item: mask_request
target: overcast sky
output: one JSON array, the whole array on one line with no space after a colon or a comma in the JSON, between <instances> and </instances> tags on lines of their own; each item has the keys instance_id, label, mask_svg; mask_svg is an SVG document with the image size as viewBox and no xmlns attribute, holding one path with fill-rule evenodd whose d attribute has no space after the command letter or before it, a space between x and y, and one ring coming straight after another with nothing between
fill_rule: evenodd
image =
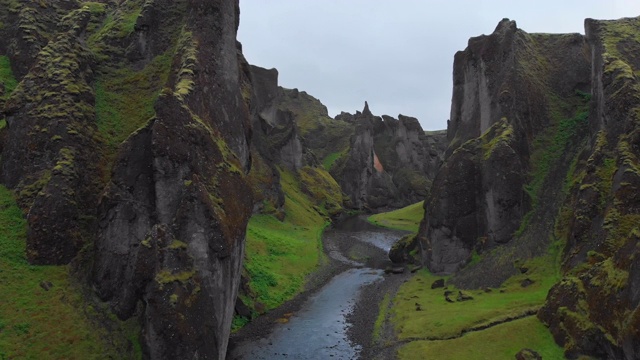
<instances>
[{"instance_id":1,"label":"overcast sky","mask_svg":"<svg viewBox=\"0 0 640 360\"><path fill-rule=\"evenodd\" d=\"M343 111L354 112L363 108L364 100L368 101L371 111L377 115L387 114L395 117L399 114L417 117L425 130L445 129L450 111L453 57L456 51L465 49L469 37L491 33L502 18L516 20L518 27L528 32L544 32L549 33L584 32L584 18L613 19L640 15L640 0L531 0L527 1L479 0L460 1L446 0L401 0L240 0L241 16L238 38L243 44L243 52L250 63L259 66L278 69L280 85L287 88L298 88L320 99L328 108L330 117Z\"/></svg>"}]
</instances>

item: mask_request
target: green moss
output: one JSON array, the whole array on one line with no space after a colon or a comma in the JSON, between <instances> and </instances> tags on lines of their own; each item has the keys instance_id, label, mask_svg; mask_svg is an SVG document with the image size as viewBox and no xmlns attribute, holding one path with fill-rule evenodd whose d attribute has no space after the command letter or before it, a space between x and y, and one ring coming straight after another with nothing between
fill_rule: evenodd
<instances>
[{"instance_id":1,"label":"green moss","mask_svg":"<svg viewBox=\"0 0 640 360\"><path fill-rule=\"evenodd\" d=\"M445 359L485 359L489 353L495 359L512 359L516 352L524 348L531 348L543 354L547 358L563 358L563 349L555 344L550 332L534 315L544 303L549 289L560 279L559 266L560 246L552 246L547 255L531 259L525 262L518 262L517 266L529 268L525 274L518 274L510 278L501 285L500 289L480 290L464 290L465 294L473 296L473 300L461 302L455 301L459 290L447 282L447 288L431 289L431 284L442 277L432 275L426 270L419 271L414 277L400 287L392 302L391 321L396 331L398 344L402 345L398 351L398 359L420 359L424 358ZM526 278L534 281L527 288L520 285ZM454 302L447 302L443 291L451 291L450 297ZM415 310L419 306L421 311Z\"/></svg>"},{"instance_id":2,"label":"green moss","mask_svg":"<svg viewBox=\"0 0 640 360\"><path fill-rule=\"evenodd\" d=\"M514 235L519 236L526 230L533 215L538 209L538 203L545 181L559 161L564 155L567 148L571 142L576 140L579 134L585 133L588 125L588 102L584 96L578 93L575 97L565 102L554 96L550 96L552 104L550 112L551 124L542 134L538 135L533 144L533 152L530 159L531 169L529 175L530 180L524 189L530 198L532 203L531 210L524 216L520 226ZM569 118L562 115L571 112L575 115ZM574 172L575 168L566 170ZM569 176L569 171L564 176Z\"/></svg>"},{"instance_id":3,"label":"green moss","mask_svg":"<svg viewBox=\"0 0 640 360\"><path fill-rule=\"evenodd\" d=\"M68 266L30 266L26 259L26 223L9 190L0 186L0 304L0 329L0 358L15 359L99 359L120 358L124 356L110 345L103 343L103 339L116 340L113 333L108 336L103 329L95 324L87 317L91 315L79 287L70 281ZM39 285L45 280L53 285L47 292ZM132 345L139 344L136 340Z\"/></svg>"},{"instance_id":4,"label":"green moss","mask_svg":"<svg viewBox=\"0 0 640 360\"><path fill-rule=\"evenodd\" d=\"M8 99L11 94L17 86L19 84L15 78L10 65L10 59L6 56L0 56L0 84L4 84L4 95L0 97L0 99Z\"/></svg>"},{"instance_id":5,"label":"green moss","mask_svg":"<svg viewBox=\"0 0 640 360\"><path fill-rule=\"evenodd\" d=\"M141 11L142 4L138 1L132 0L124 3L123 6L118 6L116 10L109 13L104 20L102 25L99 30L89 36L87 41L90 47L98 54L105 52L105 44L111 43L110 39L121 39L126 37L132 33L137 19ZM101 9L94 2L88 2L88 9L96 16L102 15Z\"/></svg>"},{"instance_id":6,"label":"green moss","mask_svg":"<svg viewBox=\"0 0 640 360\"><path fill-rule=\"evenodd\" d=\"M342 211L343 197L342 190L333 177L325 170L320 168L305 166L298 172L302 189L309 197L315 206L314 209L325 216L332 216Z\"/></svg>"},{"instance_id":7,"label":"green moss","mask_svg":"<svg viewBox=\"0 0 640 360\"><path fill-rule=\"evenodd\" d=\"M311 148L318 159L322 159L326 169L330 170L340 157L336 153L346 153L350 145L350 137L353 133L355 128L352 124L344 121L336 120L328 116L326 107L317 99L303 92L299 92L295 97L292 90L284 89L285 95L278 107L284 111L289 111L294 114L294 119L298 132L305 140L307 146Z\"/></svg>"},{"instance_id":8,"label":"green moss","mask_svg":"<svg viewBox=\"0 0 640 360\"><path fill-rule=\"evenodd\" d=\"M178 78L175 85L174 94L181 99L192 91L195 85L194 78L194 71L197 59L197 45L192 37L192 33L184 30L178 42L178 52L181 56L181 67L178 73Z\"/></svg>"},{"instance_id":9,"label":"green moss","mask_svg":"<svg viewBox=\"0 0 640 360\"><path fill-rule=\"evenodd\" d=\"M483 159L486 160L490 158L494 150L498 144L508 145L513 139L513 126L509 124L507 119L503 117L501 120L492 125L481 137L483 153Z\"/></svg>"},{"instance_id":10,"label":"green moss","mask_svg":"<svg viewBox=\"0 0 640 360\"><path fill-rule=\"evenodd\" d=\"M232 321L231 332L233 333L237 331L247 324L250 320L250 319L241 316L235 315Z\"/></svg>"},{"instance_id":11,"label":"green moss","mask_svg":"<svg viewBox=\"0 0 640 360\"><path fill-rule=\"evenodd\" d=\"M382 336L383 326L387 320L387 315L388 317L389 310L391 303L391 296L388 292L384 297L380 304L379 308L378 315L374 324L374 327L372 337L373 342L375 343L379 342Z\"/></svg>"},{"instance_id":12,"label":"green moss","mask_svg":"<svg viewBox=\"0 0 640 360\"><path fill-rule=\"evenodd\" d=\"M424 202L422 201L403 208L383 213L376 214L369 217L367 221L379 226L408 231L417 232L421 221L424 217Z\"/></svg>"},{"instance_id":13,"label":"green moss","mask_svg":"<svg viewBox=\"0 0 640 360\"><path fill-rule=\"evenodd\" d=\"M491 359L500 359L509 360L514 359L517 352L524 348L532 349L539 353L543 359L564 359L563 349L557 345L548 329L533 316L492 327L486 330L466 334L462 337L457 339L434 341L413 341L397 350L399 360L424 359L472 359L485 360L489 355Z\"/></svg>"},{"instance_id":14,"label":"green moss","mask_svg":"<svg viewBox=\"0 0 640 360\"><path fill-rule=\"evenodd\" d=\"M142 71L137 71L127 68L109 71L99 77L95 85L96 103L96 120L100 134L104 138L108 148L107 154L112 160L119 145L135 131L147 123L155 114L153 106L159 95L160 90L167 80L171 64L172 51L155 57Z\"/></svg>"},{"instance_id":15,"label":"green moss","mask_svg":"<svg viewBox=\"0 0 640 360\"><path fill-rule=\"evenodd\" d=\"M171 244L167 247L170 249L187 249L188 245L185 243L179 240L173 240Z\"/></svg>"},{"instance_id":16,"label":"green moss","mask_svg":"<svg viewBox=\"0 0 640 360\"><path fill-rule=\"evenodd\" d=\"M613 262L612 258L608 258L594 266L594 271L595 276L591 277L589 281L591 285L597 286L603 291L616 294L621 290L625 288L628 282L629 272L626 270L617 268Z\"/></svg>"},{"instance_id":17,"label":"green moss","mask_svg":"<svg viewBox=\"0 0 640 360\"><path fill-rule=\"evenodd\" d=\"M195 270L174 272L167 270L161 270L156 274L155 281L162 285L167 284L178 281L176 282L184 283L190 279L195 275Z\"/></svg>"},{"instance_id":18,"label":"green moss","mask_svg":"<svg viewBox=\"0 0 640 360\"><path fill-rule=\"evenodd\" d=\"M341 151L339 152L334 152L329 154L323 159L322 163L324 168L329 172L338 159L346 154L346 151Z\"/></svg>"},{"instance_id":19,"label":"green moss","mask_svg":"<svg viewBox=\"0 0 640 360\"><path fill-rule=\"evenodd\" d=\"M321 242L321 234L327 223L324 217L315 210L312 200L302 191L300 182L293 173L287 170L281 170L281 185L285 195L285 218L282 222L270 215L253 215L250 220L247 229L246 259L245 266L250 278L249 286L255 294L255 300L265 304L268 309L275 308L299 293L303 288L306 276L312 272L318 265L323 257Z\"/></svg>"},{"instance_id":20,"label":"green moss","mask_svg":"<svg viewBox=\"0 0 640 360\"><path fill-rule=\"evenodd\" d=\"M44 190L44 189L51 179L51 172L52 171L48 170L41 173L39 178L29 184L25 184L21 183L18 187L19 191L18 194L20 199L28 199L33 200L37 194Z\"/></svg>"},{"instance_id":21,"label":"green moss","mask_svg":"<svg viewBox=\"0 0 640 360\"><path fill-rule=\"evenodd\" d=\"M431 289L430 285L436 280L441 278L423 270L402 286L393 300L392 321L395 325L398 340L421 339L445 339L458 336L463 332L490 323L520 316L527 313L534 312L544 303L549 290L559 279L557 256L558 249L555 249L548 254L528 261L522 265L529 269L526 274L518 274L505 281L501 287L502 292L496 290L489 292L481 290L468 291L475 299L470 301L449 303L445 299L442 289ZM527 278L535 282L529 286L524 288L519 284ZM448 290L453 292L451 296L454 300L459 290L449 285ZM416 303L420 304L422 311L415 311Z\"/></svg>"},{"instance_id":22,"label":"green moss","mask_svg":"<svg viewBox=\"0 0 640 360\"><path fill-rule=\"evenodd\" d=\"M147 237L141 241L141 245L147 248L152 248L151 241L150 237Z\"/></svg>"},{"instance_id":23,"label":"green moss","mask_svg":"<svg viewBox=\"0 0 640 360\"><path fill-rule=\"evenodd\" d=\"M175 294L171 294L169 298L169 303L170 301L171 306L175 307L177 305L178 301L179 298L177 294L173 293Z\"/></svg>"}]
</instances>

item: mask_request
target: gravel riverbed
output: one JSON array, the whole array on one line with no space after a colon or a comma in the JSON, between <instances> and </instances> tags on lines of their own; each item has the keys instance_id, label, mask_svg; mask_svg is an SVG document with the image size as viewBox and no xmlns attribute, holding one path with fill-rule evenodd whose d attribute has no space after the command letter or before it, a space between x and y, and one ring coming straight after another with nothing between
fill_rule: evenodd
<instances>
[{"instance_id":1,"label":"gravel riverbed","mask_svg":"<svg viewBox=\"0 0 640 360\"><path fill-rule=\"evenodd\" d=\"M273 332L275 327L279 325L278 320L292 313L296 314L303 310L305 304L336 276L352 268L367 268L383 270L392 265L387 256L388 247L394 240L404 236L404 232L380 228L366 223L366 217L361 216L346 220L348 223L326 230L323 236L323 244L326 256L322 263L314 273L310 275L305 290L289 302L259 317L231 336L227 359L247 359L239 354L242 346L263 339ZM382 274L383 279L363 286L350 311L345 318L348 325L347 336L353 347L359 349L359 355L346 358L372 359L376 358L387 359L392 357L391 350L385 347L384 332L380 333L383 337L374 343L372 335L380 306L385 294L395 294L398 288L410 276L407 271L403 274Z\"/></svg>"}]
</instances>

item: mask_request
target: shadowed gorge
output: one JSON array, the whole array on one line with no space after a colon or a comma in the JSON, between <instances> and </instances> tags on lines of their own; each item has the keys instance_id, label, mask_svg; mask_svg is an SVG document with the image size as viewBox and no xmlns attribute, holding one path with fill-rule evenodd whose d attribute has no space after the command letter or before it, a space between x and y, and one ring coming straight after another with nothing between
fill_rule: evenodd
<instances>
[{"instance_id":1,"label":"shadowed gorge","mask_svg":"<svg viewBox=\"0 0 640 360\"><path fill-rule=\"evenodd\" d=\"M278 71L249 64L237 39L241 16L239 0L62 0L40 1L0 0L0 359L202 359L303 358L420 359L426 358L573 359L640 359L640 265L639 261L640 193L640 18L584 21L585 34L529 33L503 18L491 34L474 37L453 58L451 111L446 130L424 131L418 119L407 115L374 115L375 103L365 101L362 110L330 116L326 105L306 91L281 87Z\"/></svg>"}]
</instances>

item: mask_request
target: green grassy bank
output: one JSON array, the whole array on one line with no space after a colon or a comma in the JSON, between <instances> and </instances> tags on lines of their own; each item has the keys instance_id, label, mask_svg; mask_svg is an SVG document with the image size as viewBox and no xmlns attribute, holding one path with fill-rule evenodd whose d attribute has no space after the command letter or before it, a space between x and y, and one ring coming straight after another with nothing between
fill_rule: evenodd
<instances>
[{"instance_id":1,"label":"green grassy bank","mask_svg":"<svg viewBox=\"0 0 640 360\"><path fill-rule=\"evenodd\" d=\"M118 358L122 355L105 345L104 341L108 334L89 320L85 312L93 310L88 307L79 287L70 282L68 266L37 266L29 265L25 257L26 245L26 222L10 191L0 185L0 359L101 359ZM140 348L135 337L131 346ZM50 284L49 290L44 289Z\"/></svg>"},{"instance_id":2,"label":"green grassy bank","mask_svg":"<svg viewBox=\"0 0 640 360\"><path fill-rule=\"evenodd\" d=\"M398 358L403 359L513 359L516 353L523 348L529 348L538 352L546 359L563 359L563 349L556 344L547 328L534 315L543 304L549 290L559 279L556 263L557 254L551 253L545 256L533 259L521 265L529 271L510 278L498 289L462 290L462 294L472 296L473 300L463 301L456 301L460 291L454 287L431 289L431 283L440 278L424 270L418 273L400 288L394 299L389 318L395 330L398 341L407 343L398 349ZM453 302L446 301L445 291L451 291L449 297ZM521 285L526 281L533 281L527 286Z\"/></svg>"},{"instance_id":3,"label":"green grassy bank","mask_svg":"<svg viewBox=\"0 0 640 360\"><path fill-rule=\"evenodd\" d=\"M424 208L423 210L424 201L422 201L397 210L373 215L368 218L368 221L378 226L389 228L414 232L417 232L420 224L424 216Z\"/></svg>"}]
</instances>

